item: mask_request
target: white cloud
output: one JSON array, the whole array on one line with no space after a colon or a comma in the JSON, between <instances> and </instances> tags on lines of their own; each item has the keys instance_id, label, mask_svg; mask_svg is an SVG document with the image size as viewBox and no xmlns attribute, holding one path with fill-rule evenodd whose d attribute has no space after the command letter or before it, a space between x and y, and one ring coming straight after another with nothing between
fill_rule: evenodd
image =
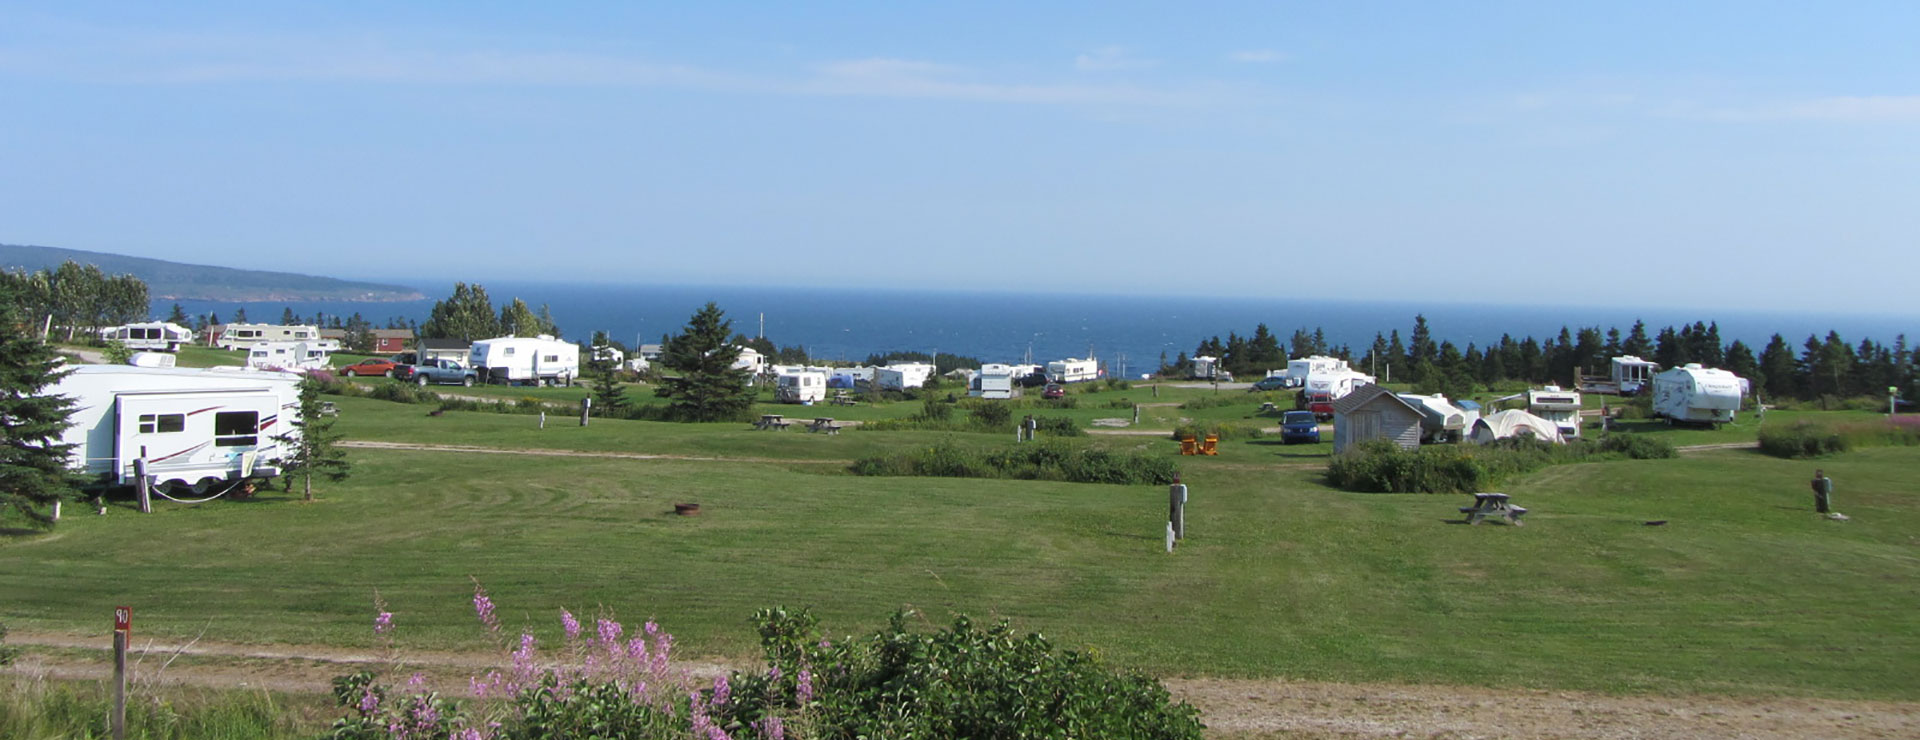
<instances>
[{"instance_id":1,"label":"white cloud","mask_svg":"<svg viewBox=\"0 0 1920 740\"><path fill-rule=\"evenodd\" d=\"M1159 61L1136 57L1123 47L1107 46L1077 56L1075 60L1075 68L1081 71L1103 72L1153 68L1159 65Z\"/></svg>"},{"instance_id":2,"label":"white cloud","mask_svg":"<svg viewBox=\"0 0 1920 740\"><path fill-rule=\"evenodd\" d=\"M1717 106L1694 103L1676 103L1663 112L1672 117L1742 122L1779 121L1795 120L1846 123L1893 123L1920 122L1920 96L1834 96L1734 106L1723 105Z\"/></svg>"},{"instance_id":3,"label":"white cloud","mask_svg":"<svg viewBox=\"0 0 1920 740\"><path fill-rule=\"evenodd\" d=\"M1268 49L1234 51L1228 56L1232 61L1244 63L1275 63L1287 60L1287 55L1279 51Z\"/></svg>"}]
</instances>

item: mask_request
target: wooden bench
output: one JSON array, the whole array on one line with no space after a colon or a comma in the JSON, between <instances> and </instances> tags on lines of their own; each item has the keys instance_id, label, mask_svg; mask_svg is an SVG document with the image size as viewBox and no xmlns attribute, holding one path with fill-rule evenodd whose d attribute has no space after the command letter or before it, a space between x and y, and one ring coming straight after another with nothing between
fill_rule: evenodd
<instances>
[{"instance_id":1,"label":"wooden bench","mask_svg":"<svg viewBox=\"0 0 1920 740\"><path fill-rule=\"evenodd\" d=\"M822 432L836 436L841 427L833 418L823 417L816 417L808 428L810 432Z\"/></svg>"},{"instance_id":2,"label":"wooden bench","mask_svg":"<svg viewBox=\"0 0 1920 740\"><path fill-rule=\"evenodd\" d=\"M1521 525L1520 517L1526 513L1527 509L1512 505L1506 493L1475 493L1475 505L1467 507L1459 507L1459 511L1466 516L1466 521L1471 525L1478 525L1488 516L1502 517L1515 526Z\"/></svg>"}]
</instances>

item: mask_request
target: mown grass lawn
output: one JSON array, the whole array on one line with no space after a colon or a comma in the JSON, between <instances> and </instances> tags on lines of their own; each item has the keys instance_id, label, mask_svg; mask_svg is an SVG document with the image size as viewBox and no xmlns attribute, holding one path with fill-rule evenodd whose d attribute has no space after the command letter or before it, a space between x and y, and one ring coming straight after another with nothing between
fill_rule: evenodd
<instances>
[{"instance_id":1,"label":"mown grass lawn","mask_svg":"<svg viewBox=\"0 0 1920 740\"><path fill-rule=\"evenodd\" d=\"M529 416L453 412L429 418L426 407L343 397L341 426L352 439L679 455L721 460L645 460L354 449L354 476L306 504L275 491L254 501L161 506L145 517L118 502L106 517L72 513L52 534L0 534L0 619L18 628L105 633L112 605L133 604L142 634L227 641L370 646L374 590L390 604L404 646L479 649L488 644L471 618L472 578L486 585L509 625L557 640L559 608L660 620L691 653L743 657L755 649L747 617L763 605L812 606L834 633L866 633L896 608L916 607L938 623L954 612L1005 618L1121 664L1164 673L1633 691L1920 698L1920 506L1911 483L1920 449L1869 449L1811 464L1722 449L1677 459L1557 466L1512 483L1507 492L1530 510L1524 527L1458 524L1463 497L1342 493L1320 481L1324 445L1286 447L1260 440L1223 442L1220 458L1180 460L1192 490L1187 539L1173 555L1162 550L1166 489L1035 482L851 477L834 461L938 442L1003 445L1002 436L935 432L759 432L743 424L689 425L597 420L589 427L555 416L542 431ZM1841 523L1814 516L1804 481L1816 465L1834 475ZM1090 437L1077 442L1178 455L1168 438ZM676 502L700 502L700 517L673 516Z\"/></svg>"}]
</instances>

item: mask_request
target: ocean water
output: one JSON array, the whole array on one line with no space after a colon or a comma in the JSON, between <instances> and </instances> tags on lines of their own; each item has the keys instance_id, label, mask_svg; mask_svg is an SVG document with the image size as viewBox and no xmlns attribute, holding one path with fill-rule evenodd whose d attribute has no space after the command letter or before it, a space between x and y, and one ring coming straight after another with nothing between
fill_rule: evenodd
<instances>
[{"instance_id":1,"label":"ocean water","mask_svg":"<svg viewBox=\"0 0 1920 740\"><path fill-rule=\"evenodd\" d=\"M1587 325L1628 331L1636 319L1646 321L1649 337L1665 326L1717 321L1723 340L1741 339L1758 351L1774 333L1781 333L1797 352L1807 335L1837 331L1851 344L1868 337L1891 346L1896 336L1920 328L1920 317L1631 307L1515 306L1477 304L1194 297L1092 295L1046 295L962 292L702 286L500 283L485 286L497 306L518 297L537 309L546 303L565 337L583 343L598 330L625 344L651 343L683 327L689 317L710 300L723 309L737 333L766 336L780 346L803 346L817 359L855 361L874 353L901 350L950 353L995 362L1041 361L1095 355L1115 374L1138 375L1212 337L1247 336L1262 322L1284 343L1299 328L1323 330L1329 342L1363 351L1377 333L1410 335L1416 313L1425 316L1436 339L1485 346L1506 334L1543 339ZM179 301L190 316L212 313L229 322L242 306L251 321L278 321L286 307L307 319L317 312L345 316L356 312L380 326L393 317L424 321L434 300L391 303L306 302L243 303ZM451 285L419 287L426 295L442 298L452 293ZM154 315L167 316L175 300L155 301Z\"/></svg>"}]
</instances>

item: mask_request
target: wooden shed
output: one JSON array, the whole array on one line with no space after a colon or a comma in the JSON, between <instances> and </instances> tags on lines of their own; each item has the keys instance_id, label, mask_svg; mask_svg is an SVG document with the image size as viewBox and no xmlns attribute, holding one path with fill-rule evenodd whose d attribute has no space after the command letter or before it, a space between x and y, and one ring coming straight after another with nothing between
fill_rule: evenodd
<instances>
[{"instance_id":1,"label":"wooden shed","mask_svg":"<svg viewBox=\"0 0 1920 740\"><path fill-rule=\"evenodd\" d=\"M1417 408L1382 386L1370 384L1357 388L1349 394L1333 402L1335 432L1333 444L1336 455L1354 445L1370 439L1385 438L1393 440L1404 449L1414 449L1420 445L1422 413Z\"/></svg>"}]
</instances>

